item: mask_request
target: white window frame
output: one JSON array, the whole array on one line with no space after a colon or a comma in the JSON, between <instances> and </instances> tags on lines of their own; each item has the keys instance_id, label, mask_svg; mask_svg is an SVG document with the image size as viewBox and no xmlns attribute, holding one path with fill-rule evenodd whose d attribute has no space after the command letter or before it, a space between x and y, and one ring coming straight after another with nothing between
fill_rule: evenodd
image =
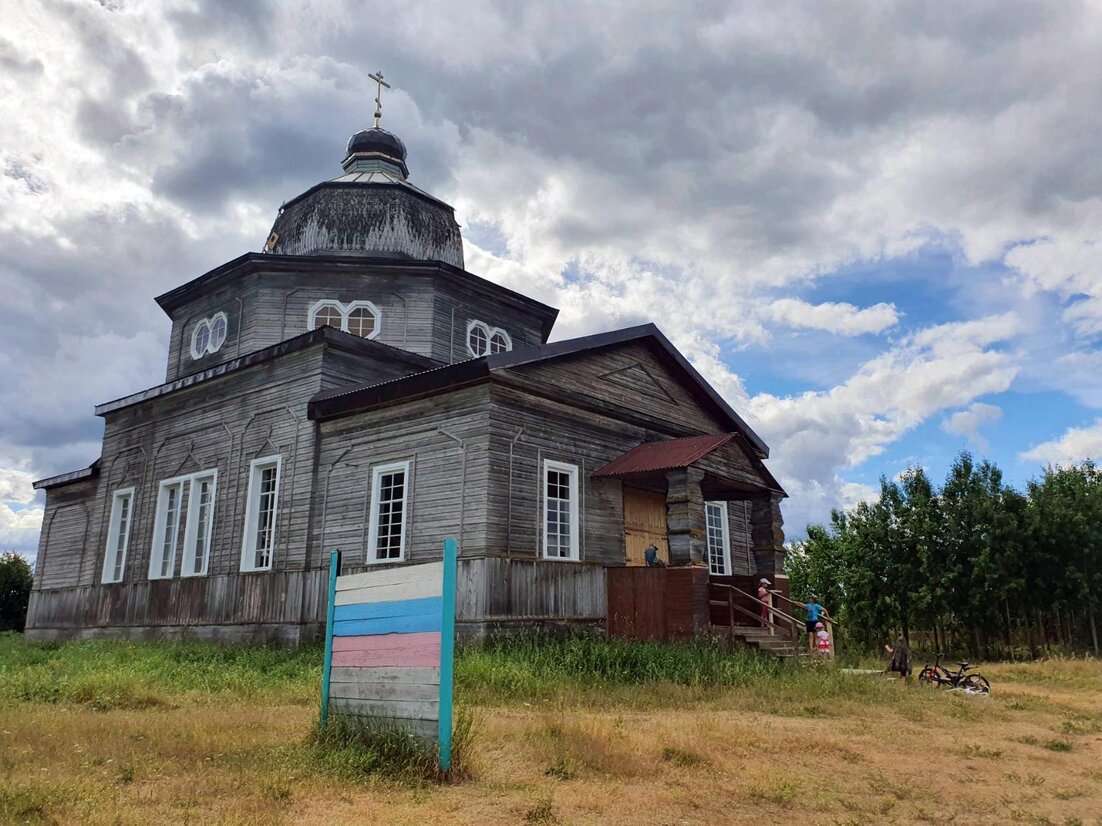
<instances>
[{"instance_id":1,"label":"white window frame","mask_svg":"<svg viewBox=\"0 0 1102 826\"><path fill-rule=\"evenodd\" d=\"M375 315L375 326L371 334L363 338L373 341L379 334L382 327L383 315L377 305L367 300L356 300L346 304L334 299L321 299L309 308L307 331L316 330L316 318L321 309L328 307L336 308L341 316L341 322L340 329L344 332L348 333L349 316L352 311L359 309L368 309Z\"/></svg>"},{"instance_id":2,"label":"white window frame","mask_svg":"<svg viewBox=\"0 0 1102 826\"><path fill-rule=\"evenodd\" d=\"M372 468L369 533L366 564L389 564L405 562L408 521L412 496L411 462L406 460L377 465ZM378 558L378 521L380 508L381 476L398 471L404 472L404 490L399 538L399 556L395 558Z\"/></svg>"},{"instance_id":3,"label":"white window frame","mask_svg":"<svg viewBox=\"0 0 1102 826\"><path fill-rule=\"evenodd\" d=\"M579 470L577 465L551 460L544 460L544 465L541 473L540 482L542 553L544 559L558 561L580 561L580 538L581 534L580 503L581 494ZM570 556L550 555L547 530L548 504L547 488L548 474L552 471L569 474L571 496L569 501L570 535Z\"/></svg>"},{"instance_id":4,"label":"white window frame","mask_svg":"<svg viewBox=\"0 0 1102 826\"><path fill-rule=\"evenodd\" d=\"M727 501L710 501L705 503L706 527L706 546L709 571L710 575L719 576L732 576L732 570L728 505ZM722 572L715 570L712 561L713 557L712 550L712 535L707 523L708 509L717 508L720 512L720 516L722 561L724 569Z\"/></svg>"},{"instance_id":5,"label":"white window frame","mask_svg":"<svg viewBox=\"0 0 1102 826\"><path fill-rule=\"evenodd\" d=\"M502 328L492 326L480 320L473 319L468 322L465 341L467 352L474 357L490 355L490 342L494 336L500 334L506 339L506 352L511 351L513 347L512 339L508 332ZM483 332L486 342L484 351L480 352L471 346L470 335L475 328L479 328Z\"/></svg>"},{"instance_id":6,"label":"white window frame","mask_svg":"<svg viewBox=\"0 0 1102 826\"><path fill-rule=\"evenodd\" d=\"M193 360L197 360L219 351L228 337L228 317L225 312L220 311L212 316L201 319L192 330L190 348L190 353ZM213 325L216 320L222 320L225 326L226 332L216 346L213 338ZM200 350L198 346L198 337L200 332L204 327L207 331L207 344Z\"/></svg>"},{"instance_id":7,"label":"white window frame","mask_svg":"<svg viewBox=\"0 0 1102 826\"><path fill-rule=\"evenodd\" d=\"M272 570L277 536L280 490L282 471L282 455L272 455L254 459L249 466L249 478L240 567L241 572L259 572ZM270 533L268 563L264 566L255 565L256 549L256 531L259 512L259 481L263 470L273 465L276 470L271 522L268 529Z\"/></svg>"},{"instance_id":8,"label":"white window frame","mask_svg":"<svg viewBox=\"0 0 1102 826\"><path fill-rule=\"evenodd\" d=\"M109 521L109 528L101 580L104 584L121 582L124 578L131 528L134 518L135 488L129 487L114 491ZM128 499L126 529L121 530L121 504L122 499ZM122 541L121 548L119 544L120 532ZM120 573L115 576L116 568Z\"/></svg>"},{"instance_id":9,"label":"white window frame","mask_svg":"<svg viewBox=\"0 0 1102 826\"><path fill-rule=\"evenodd\" d=\"M184 482L188 477L175 477L159 482L148 574L150 580L171 579L175 576L176 558L178 549L180 520L183 502ZM168 512L168 499L167 490L172 487L177 487L179 491L176 504L170 556L168 558L168 573L161 573L165 565L164 544L164 537Z\"/></svg>"},{"instance_id":10,"label":"white window frame","mask_svg":"<svg viewBox=\"0 0 1102 826\"><path fill-rule=\"evenodd\" d=\"M217 469L194 474L188 478L188 487L187 510L184 535L184 551L181 563L181 577L207 576L211 554L211 543L215 513L217 492ZM204 551L202 569L197 572L193 570L197 550L199 507L195 498L200 482L210 480L211 488L209 511L203 538Z\"/></svg>"},{"instance_id":11,"label":"white window frame","mask_svg":"<svg viewBox=\"0 0 1102 826\"><path fill-rule=\"evenodd\" d=\"M180 572L181 577L206 575L210 556L210 541L212 535L217 487L217 469L209 468L198 472L165 479L159 482L148 574L151 580L175 578L176 574L176 564L180 551L180 521L184 519L183 554ZM205 540L205 559L202 573L186 573L187 562L194 560L198 511L192 507L194 501L193 494L197 486L195 482L209 478L212 484L211 509L207 524ZM164 535L168 513L167 489L177 486L179 490L168 570L167 574L161 572L164 566Z\"/></svg>"}]
</instances>

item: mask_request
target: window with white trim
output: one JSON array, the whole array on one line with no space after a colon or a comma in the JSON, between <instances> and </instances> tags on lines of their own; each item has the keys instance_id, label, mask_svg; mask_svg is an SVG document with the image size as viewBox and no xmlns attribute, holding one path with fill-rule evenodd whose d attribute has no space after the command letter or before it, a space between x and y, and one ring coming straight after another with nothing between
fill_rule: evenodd
<instances>
[{"instance_id":1,"label":"window with white trim","mask_svg":"<svg viewBox=\"0 0 1102 826\"><path fill-rule=\"evenodd\" d=\"M149 579L172 578L176 572L176 559L182 543L183 557L180 569L180 576L201 576L207 574L213 524L217 471L213 469L165 480L159 485L149 569Z\"/></svg>"},{"instance_id":2,"label":"window with white trim","mask_svg":"<svg viewBox=\"0 0 1102 826\"><path fill-rule=\"evenodd\" d=\"M101 581L105 583L119 582L123 579L133 512L134 488L116 490L113 495L104 563Z\"/></svg>"},{"instance_id":3,"label":"window with white trim","mask_svg":"<svg viewBox=\"0 0 1102 826\"><path fill-rule=\"evenodd\" d=\"M226 340L228 328L228 316L223 312L219 312L214 315L200 320L193 329L191 339L190 352L193 359L199 359L216 352L220 349Z\"/></svg>"},{"instance_id":4,"label":"window with white trim","mask_svg":"<svg viewBox=\"0 0 1102 826\"><path fill-rule=\"evenodd\" d=\"M246 572L271 570L276 534L276 522L278 510L278 495L281 466L281 456L272 456L256 459L250 463L248 493L241 563L241 571Z\"/></svg>"},{"instance_id":5,"label":"window with white trim","mask_svg":"<svg viewBox=\"0 0 1102 826\"><path fill-rule=\"evenodd\" d=\"M707 546L709 570L712 575L723 576L731 575L731 569L728 513L726 501L706 502L706 514Z\"/></svg>"},{"instance_id":6,"label":"window with white trim","mask_svg":"<svg viewBox=\"0 0 1102 826\"><path fill-rule=\"evenodd\" d=\"M478 357L512 350L512 343L511 338L505 330L497 327L492 327L484 322L477 320L472 320L468 323L467 334L467 350L473 356Z\"/></svg>"},{"instance_id":7,"label":"window with white trim","mask_svg":"<svg viewBox=\"0 0 1102 826\"><path fill-rule=\"evenodd\" d=\"M409 499L409 479L410 463L406 461L377 466L372 470L370 523L367 563L395 562L404 560L407 503Z\"/></svg>"},{"instance_id":8,"label":"window with white trim","mask_svg":"<svg viewBox=\"0 0 1102 826\"><path fill-rule=\"evenodd\" d=\"M580 535L579 512L579 478L577 466L545 459L542 484L543 488L543 554L545 558L579 560Z\"/></svg>"},{"instance_id":9,"label":"window with white trim","mask_svg":"<svg viewBox=\"0 0 1102 826\"><path fill-rule=\"evenodd\" d=\"M193 477L190 482L187 512L184 535L184 552L181 570L181 576L203 576L207 574L210 552L216 488L216 472Z\"/></svg>"},{"instance_id":10,"label":"window with white trim","mask_svg":"<svg viewBox=\"0 0 1102 826\"><path fill-rule=\"evenodd\" d=\"M309 310L308 331L324 326L330 326L363 338L373 339L379 334L381 322L381 311L372 302L363 300L344 303L333 300L321 300L314 304Z\"/></svg>"}]
</instances>

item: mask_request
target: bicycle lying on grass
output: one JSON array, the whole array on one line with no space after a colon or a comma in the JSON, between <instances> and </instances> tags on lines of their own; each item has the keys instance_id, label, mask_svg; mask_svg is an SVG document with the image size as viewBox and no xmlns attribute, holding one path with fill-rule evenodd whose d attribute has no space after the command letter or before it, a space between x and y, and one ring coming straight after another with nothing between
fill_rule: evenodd
<instances>
[{"instance_id":1,"label":"bicycle lying on grass","mask_svg":"<svg viewBox=\"0 0 1102 826\"><path fill-rule=\"evenodd\" d=\"M933 666L926 664L918 676L919 684L958 689L969 693L986 694L990 693L990 683L982 674L971 672L972 666L966 662L956 662L960 669L954 673L940 664L941 657L948 655L938 652Z\"/></svg>"}]
</instances>

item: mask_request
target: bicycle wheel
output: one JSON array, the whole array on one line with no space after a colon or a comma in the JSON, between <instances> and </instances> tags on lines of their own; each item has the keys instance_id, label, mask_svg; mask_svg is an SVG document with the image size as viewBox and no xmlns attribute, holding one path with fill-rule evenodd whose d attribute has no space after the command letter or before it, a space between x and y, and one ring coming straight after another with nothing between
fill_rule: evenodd
<instances>
[{"instance_id":1,"label":"bicycle wheel","mask_svg":"<svg viewBox=\"0 0 1102 826\"><path fill-rule=\"evenodd\" d=\"M965 676L961 683L961 687L966 691L973 693L989 694L990 690L990 683L986 678L979 674L970 674Z\"/></svg>"},{"instance_id":2,"label":"bicycle wheel","mask_svg":"<svg viewBox=\"0 0 1102 826\"><path fill-rule=\"evenodd\" d=\"M933 668L926 666L919 672L918 679L919 684L932 686L938 684L938 681L936 672Z\"/></svg>"}]
</instances>

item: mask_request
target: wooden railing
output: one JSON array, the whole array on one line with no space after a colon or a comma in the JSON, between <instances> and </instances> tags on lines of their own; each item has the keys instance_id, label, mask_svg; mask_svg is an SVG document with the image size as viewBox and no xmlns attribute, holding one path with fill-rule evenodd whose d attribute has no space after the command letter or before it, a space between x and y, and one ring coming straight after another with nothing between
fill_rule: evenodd
<instances>
[{"instance_id":1,"label":"wooden railing","mask_svg":"<svg viewBox=\"0 0 1102 826\"><path fill-rule=\"evenodd\" d=\"M725 590L727 600L710 600L710 605L728 608L729 633L733 634L736 626L735 617L736 613L753 619L759 628L763 620L761 615L737 603L735 599L736 594L766 609L767 617L763 622L773 635L779 633L794 637L801 623L793 617L770 604L764 602L753 595L735 586L721 583L711 583L710 587ZM778 622L779 617L784 623Z\"/></svg>"},{"instance_id":2,"label":"wooden railing","mask_svg":"<svg viewBox=\"0 0 1102 826\"><path fill-rule=\"evenodd\" d=\"M825 614L820 614L819 621L823 621L828 634L830 649L830 656L833 657L835 649L835 644L834 631L837 624L833 619ZM785 602L799 609L804 610L806 606L793 600L777 591L771 589L770 593L775 597L778 597Z\"/></svg>"}]
</instances>

